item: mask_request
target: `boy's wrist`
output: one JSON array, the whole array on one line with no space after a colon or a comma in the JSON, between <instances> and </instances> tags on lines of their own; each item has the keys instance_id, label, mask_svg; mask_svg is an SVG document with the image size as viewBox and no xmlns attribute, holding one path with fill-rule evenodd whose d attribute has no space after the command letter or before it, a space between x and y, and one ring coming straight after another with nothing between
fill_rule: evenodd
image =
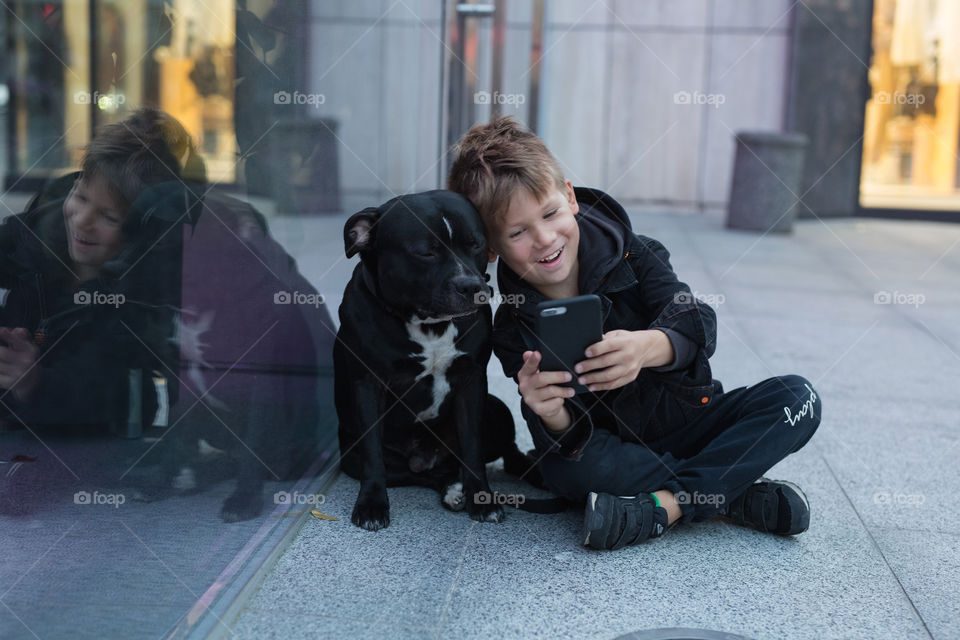
<instances>
[{"instance_id":1,"label":"boy's wrist","mask_svg":"<svg viewBox=\"0 0 960 640\"><path fill-rule=\"evenodd\" d=\"M564 405L556 415L548 417L541 416L541 420L546 428L550 431L555 432L562 432L569 428L572 421L570 414L566 407Z\"/></svg>"},{"instance_id":2,"label":"boy's wrist","mask_svg":"<svg viewBox=\"0 0 960 640\"><path fill-rule=\"evenodd\" d=\"M650 342L644 358L643 367L648 368L660 367L672 364L675 359L675 353L672 342L667 333L659 329L650 329L641 331L649 336Z\"/></svg>"}]
</instances>

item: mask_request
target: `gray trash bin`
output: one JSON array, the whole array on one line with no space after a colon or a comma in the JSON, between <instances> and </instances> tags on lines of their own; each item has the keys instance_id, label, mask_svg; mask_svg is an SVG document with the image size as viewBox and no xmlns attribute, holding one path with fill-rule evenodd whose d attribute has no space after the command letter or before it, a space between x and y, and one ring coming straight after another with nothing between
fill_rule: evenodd
<instances>
[{"instance_id":1,"label":"gray trash bin","mask_svg":"<svg viewBox=\"0 0 960 640\"><path fill-rule=\"evenodd\" d=\"M737 143L731 193L728 207L727 228L766 232L768 231L786 233L791 231L797 208L802 206L796 199L801 195L800 188L808 139L805 134L793 133L739 132L736 137Z\"/></svg>"},{"instance_id":2,"label":"gray trash bin","mask_svg":"<svg viewBox=\"0 0 960 640\"><path fill-rule=\"evenodd\" d=\"M277 212L291 214L341 213L338 154L337 121L328 118L280 120L270 134L270 142L273 194Z\"/></svg>"}]
</instances>

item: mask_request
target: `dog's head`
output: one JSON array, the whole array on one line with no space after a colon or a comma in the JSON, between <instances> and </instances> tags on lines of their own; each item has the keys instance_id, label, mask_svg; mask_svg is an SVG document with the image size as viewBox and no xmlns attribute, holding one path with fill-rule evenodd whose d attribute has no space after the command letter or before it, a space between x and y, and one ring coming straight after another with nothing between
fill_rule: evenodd
<instances>
[{"instance_id":1,"label":"dog's head","mask_svg":"<svg viewBox=\"0 0 960 640\"><path fill-rule=\"evenodd\" d=\"M487 304L490 289L486 284L487 251L480 216L467 198L450 191L437 190L397 197L378 207L364 209L349 218L344 229L345 252L348 258L358 253L373 283L374 290L389 306L415 322L436 322L473 313L482 305Z\"/></svg>"}]
</instances>

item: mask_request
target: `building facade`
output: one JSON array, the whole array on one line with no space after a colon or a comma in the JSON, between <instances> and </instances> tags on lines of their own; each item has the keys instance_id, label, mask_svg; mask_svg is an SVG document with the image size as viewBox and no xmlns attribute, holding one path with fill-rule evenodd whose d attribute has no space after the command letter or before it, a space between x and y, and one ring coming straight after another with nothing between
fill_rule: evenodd
<instances>
[{"instance_id":1,"label":"building facade","mask_svg":"<svg viewBox=\"0 0 960 640\"><path fill-rule=\"evenodd\" d=\"M631 206L682 211L724 210L730 193L736 133L743 131L797 131L809 136L799 215L836 216L873 210L948 218L960 208L957 186L958 94L950 26L960 18L960 0L845 0L841 2L774 0L503 0L458 4L450 0L411 0L192 2L181 0L68 0L60 2L19 1L5 14L8 62L6 186L31 189L39 178L75 167L80 151L98 124L118 120L141 103L157 105L180 119L199 142L213 179L267 195L302 189L305 201L325 200L324 210L355 210L403 192L434 188L443 184L449 146L470 126L498 111L530 124L545 140L573 182L603 188Z\"/></svg>"}]
</instances>

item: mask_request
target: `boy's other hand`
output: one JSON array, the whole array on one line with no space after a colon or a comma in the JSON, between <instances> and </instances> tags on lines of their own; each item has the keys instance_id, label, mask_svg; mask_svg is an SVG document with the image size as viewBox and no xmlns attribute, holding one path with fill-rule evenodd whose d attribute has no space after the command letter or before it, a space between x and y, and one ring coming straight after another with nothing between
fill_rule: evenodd
<instances>
[{"instance_id":1,"label":"boy's other hand","mask_svg":"<svg viewBox=\"0 0 960 640\"><path fill-rule=\"evenodd\" d=\"M568 387L559 386L560 383L569 382L572 378L571 374L565 371L553 372L538 371L542 357L539 351L527 351L523 353L524 364L517 374L520 393L524 401L538 416L550 422L549 427L556 429L555 419L564 414L564 399L574 396L574 390ZM561 429L567 426L563 425Z\"/></svg>"},{"instance_id":2,"label":"boy's other hand","mask_svg":"<svg viewBox=\"0 0 960 640\"><path fill-rule=\"evenodd\" d=\"M18 400L23 401L29 396L39 381L39 367L35 366L39 356L39 348L32 342L29 332L23 328L11 329L0 326L0 389L11 390Z\"/></svg>"},{"instance_id":3,"label":"boy's other hand","mask_svg":"<svg viewBox=\"0 0 960 640\"><path fill-rule=\"evenodd\" d=\"M661 366L673 362L674 354L672 344L664 332L657 330L628 331L624 330L614 330L604 334L601 341L588 347L585 354L588 358L575 365L575 371L580 374L578 381L592 391L599 391L619 388L635 380L643 367L652 367Z\"/></svg>"}]
</instances>

